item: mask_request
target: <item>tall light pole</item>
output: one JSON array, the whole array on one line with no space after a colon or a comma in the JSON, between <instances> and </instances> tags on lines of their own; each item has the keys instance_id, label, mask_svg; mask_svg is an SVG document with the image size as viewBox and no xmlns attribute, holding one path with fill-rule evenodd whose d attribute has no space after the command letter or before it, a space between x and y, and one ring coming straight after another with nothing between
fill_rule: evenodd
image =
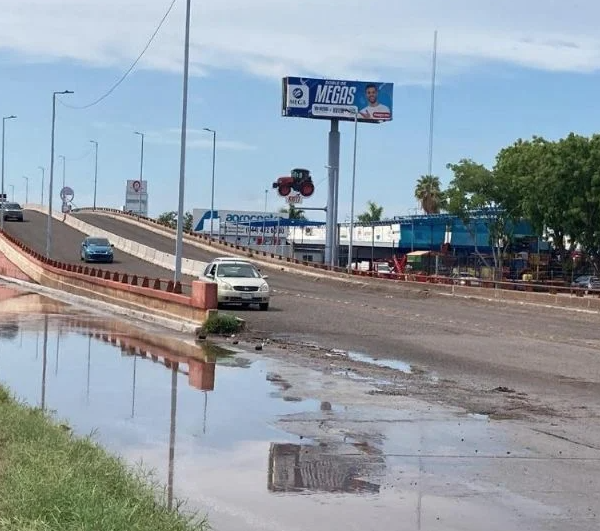
<instances>
[{"instance_id":1,"label":"tall light pole","mask_svg":"<svg viewBox=\"0 0 600 531\"><path fill-rule=\"evenodd\" d=\"M43 207L44 201L44 182L45 172L45 168L41 166L38 166L38 169L40 169L42 173L41 188L41 204Z\"/></svg>"},{"instance_id":2,"label":"tall light pole","mask_svg":"<svg viewBox=\"0 0 600 531\"><path fill-rule=\"evenodd\" d=\"M25 198L25 204L28 204L28 185L29 179L27 176L23 176L23 180L24 178L26 183Z\"/></svg>"},{"instance_id":3,"label":"tall light pole","mask_svg":"<svg viewBox=\"0 0 600 531\"><path fill-rule=\"evenodd\" d=\"M66 91L53 92L52 107L51 145L50 176L48 200L49 201L48 210L47 228L46 251L46 257L50 259L52 248L52 203L53 187L54 165L55 128L56 112L56 96L64 94L73 94L73 91L64 90Z\"/></svg>"},{"instance_id":4,"label":"tall light pole","mask_svg":"<svg viewBox=\"0 0 600 531\"><path fill-rule=\"evenodd\" d=\"M141 137L140 165L139 177L140 185L139 200L138 215L138 219L142 212L142 203L143 181L143 174L144 152L144 142L145 134L137 131L133 133Z\"/></svg>"},{"instance_id":5,"label":"tall light pole","mask_svg":"<svg viewBox=\"0 0 600 531\"><path fill-rule=\"evenodd\" d=\"M11 115L2 118L2 131L1 154L2 158L1 165L1 194L2 202L0 205L0 227L3 231L4 227L4 211L5 193L4 180L5 158L5 125L7 120L16 119L16 115Z\"/></svg>"},{"instance_id":6,"label":"tall light pole","mask_svg":"<svg viewBox=\"0 0 600 531\"><path fill-rule=\"evenodd\" d=\"M175 268L174 281L180 281L181 277L183 237L185 176L186 141L187 127L188 84L189 68L190 15L191 9L191 0L186 0L186 7L185 34L184 57L183 86L182 109L181 141L180 152L180 166L178 207L177 230L175 257Z\"/></svg>"},{"instance_id":7,"label":"tall light pole","mask_svg":"<svg viewBox=\"0 0 600 531\"><path fill-rule=\"evenodd\" d=\"M204 128L205 131L212 133L213 137L212 154L212 168L211 191L211 202L210 235L212 239L214 232L213 230L214 208L214 198L215 176L215 171L216 149L216 131L209 128Z\"/></svg>"},{"instance_id":8,"label":"tall light pole","mask_svg":"<svg viewBox=\"0 0 600 531\"><path fill-rule=\"evenodd\" d=\"M62 188L64 188L66 183L66 157L63 155L59 155L58 158L62 159Z\"/></svg>"},{"instance_id":9,"label":"tall light pole","mask_svg":"<svg viewBox=\"0 0 600 531\"><path fill-rule=\"evenodd\" d=\"M93 208L95 211L96 207L97 185L98 169L98 142L94 140L90 140L91 143L94 144L95 148L95 162L94 183L93 204Z\"/></svg>"},{"instance_id":10,"label":"tall light pole","mask_svg":"<svg viewBox=\"0 0 600 531\"><path fill-rule=\"evenodd\" d=\"M351 208L349 228L349 235L348 256L347 267L350 274L352 271L353 241L354 219L355 195L356 167L357 145L358 117L359 113L357 107L353 112L348 110L347 112L351 112L354 116L354 135L353 158L352 180L351 191Z\"/></svg>"}]
</instances>

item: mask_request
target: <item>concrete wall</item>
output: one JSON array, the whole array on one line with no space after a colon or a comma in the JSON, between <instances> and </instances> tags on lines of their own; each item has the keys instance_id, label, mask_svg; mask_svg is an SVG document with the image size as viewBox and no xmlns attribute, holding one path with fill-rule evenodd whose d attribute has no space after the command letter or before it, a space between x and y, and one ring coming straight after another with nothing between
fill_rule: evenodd
<instances>
[{"instance_id":1,"label":"concrete wall","mask_svg":"<svg viewBox=\"0 0 600 531\"><path fill-rule=\"evenodd\" d=\"M85 266L66 264L48 260L14 241L3 234L0 238L0 255L15 268L9 276L23 280L32 280L44 286L65 291L77 295L130 309L140 314L148 313L171 319L180 319L189 323L202 324L210 312L217 308L217 289L216 284L199 281L192 282L192 295L183 295L179 286L170 282L164 291L160 282L156 287L151 287L148 279L143 280L136 277L105 271L99 276L101 270Z\"/></svg>"}]
</instances>

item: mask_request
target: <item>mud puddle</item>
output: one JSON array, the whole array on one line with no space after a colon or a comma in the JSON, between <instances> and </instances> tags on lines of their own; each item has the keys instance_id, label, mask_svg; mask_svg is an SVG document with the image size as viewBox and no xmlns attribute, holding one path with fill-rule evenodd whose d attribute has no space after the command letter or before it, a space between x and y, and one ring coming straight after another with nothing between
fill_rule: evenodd
<instances>
[{"instance_id":1,"label":"mud puddle","mask_svg":"<svg viewBox=\"0 0 600 531\"><path fill-rule=\"evenodd\" d=\"M591 521L588 513L568 514L564 502L544 503L540 499L549 486L533 480L556 474L555 488L565 497L558 480L565 467L589 467L589 461L564 464L555 458L559 455L523 445L513 434L491 422L402 397L372 396L367 393L377 383L355 381L263 358L252 352L228 353L220 349L183 344L110 319L44 314L43 302L31 300L28 314L10 314L10 333L0 335L0 382L9 386L18 397L44 408L69 423L77 434L90 435L132 464L141 462L157 471L158 479L167 485L170 498L187 500L187 508L206 512L214 529L219 531L256 530L355 530L404 529L479 531L484 520L487 530L526 529L538 530L561 529L585 529ZM581 449L578 458L592 458L593 451ZM579 505L590 504L583 491ZM517 484L514 478L522 474L527 478Z\"/></svg>"}]
</instances>

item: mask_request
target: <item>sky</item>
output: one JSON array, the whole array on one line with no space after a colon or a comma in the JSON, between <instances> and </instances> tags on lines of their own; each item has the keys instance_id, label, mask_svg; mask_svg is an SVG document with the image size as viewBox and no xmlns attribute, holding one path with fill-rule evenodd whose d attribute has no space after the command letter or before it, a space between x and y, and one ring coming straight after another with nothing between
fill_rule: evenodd
<instances>
[{"instance_id":1,"label":"sky","mask_svg":"<svg viewBox=\"0 0 600 531\"><path fill-rule=\"evenodd\" d=\"M281 117L281 77L296 76L394 82L394 120L384 124L358 124L355 213L363 211L369 199L383 206L385 216L408 214L417 206L413 191L418 177L427 173L428 159L433 33L439 31L434 124L433 172L447 185L452 176L445 165L468 157L491 167L499 150L517 139L539 135L555 139L573 132L590 136L600 121L597 88L600 84L600 37L597 32L600 4L591 0L452 0L305 0L296 3L279 0L192 1L185 210L210 207L212 137L203 127L217 130L215 208L261 210L275 211L286 205L271 184L296 166L310 169L318 189L302 206L322 208L327 200L326 174L328 121ZM66 157L65 183L75 190L74 205L91 206L93 198L94 150L90 140L98 141L98 206L123 207L127 180L139 177L140 139L133 131L145 132L144 179L148 180L150 216L177 209L179 173L185 0L177 0L160 31L136 67L113 92L97 104L84 108L106 94L140 54L168 8L172 0L3 0L0 21L0 115L19 117L6 123L5 188L10 200L13 184L16 201L24 202L27 176L31 203L41 201L41 166L46 167L46 189L49 181L52 92L74 90L57 104L54 200L58 207L63 168L59 155ZM341 123L339 219L349 219L354 123ZM321 213L311 212L310 217L322 219Z\"/></svg>"}]
</instances>

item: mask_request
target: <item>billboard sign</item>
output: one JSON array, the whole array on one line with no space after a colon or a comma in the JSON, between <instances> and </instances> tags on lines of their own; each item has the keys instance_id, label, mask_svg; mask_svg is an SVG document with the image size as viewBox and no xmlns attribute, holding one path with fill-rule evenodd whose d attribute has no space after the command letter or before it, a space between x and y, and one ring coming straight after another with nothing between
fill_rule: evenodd
<instances>
[{"instance_id":1,"label":"billboard sign","mask_svg":"<svg viewBox=\"0 0 600 531\"><path fill-rule=\"evenodd\" d=\"M335 80L293 77L285 77L282 83L282 116L321 119L335 119L353 121L358 112L358 121L375 123L393 120L393 83Z\"/></svg>"},{"instance_id":2,"label":"billboard sign","mask_svg":"<svg viewBox=\"0 0 600 531\"><path fill-rule=\"evenodd\" d=\"M127 211L145 216L148 216L148 204L147 181L143 180L127 180L126 189L126 196L124 209Z\"/></svg>"},{"instance_id":3,"label":"billboard sign","mask_svg":"<svg viewBox=\"0 0 600 531\"><path fill-rule=\"evenodd\" d=\"M246 231L244 225L251 223L266 221L276 221L279 219L286 219L289 214L281 213L269 213L254 211L213 210L213 226L215 231L223 233L239 234ZM193 209L193 226L195 232L210 232L211 209ZM263 232L258 228L253 226L251 232Z\"/></svg>"}]
</instances>

